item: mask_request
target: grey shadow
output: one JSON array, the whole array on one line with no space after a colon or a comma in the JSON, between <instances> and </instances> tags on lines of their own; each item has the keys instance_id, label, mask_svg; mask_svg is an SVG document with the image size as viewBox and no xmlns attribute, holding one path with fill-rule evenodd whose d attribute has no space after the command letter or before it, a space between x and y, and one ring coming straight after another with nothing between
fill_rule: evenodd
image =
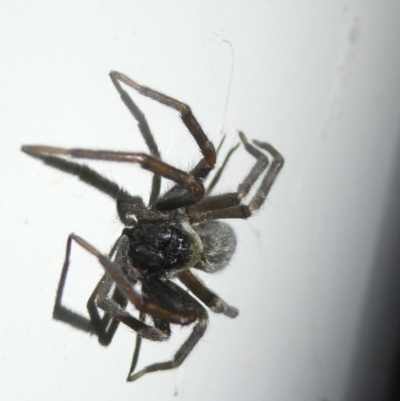
<instances>
[{"instance_id":1,"label":"grey shadow","mask_svg":"<svg viewBox=\"0 0 400 401\"><path fill-rule=\"evenodd\" d=\"M381 230L380 241L378 245L369 287L366 294L364 309L357 332L357 343L353 353L349 376L344 400L349 401L359 400L368 401L384 400L385 401L400 400L400 146L397 146L398 151L395 165L393 169L390 188L387 197L386 210Z\"/></svg>"}]
</instances>

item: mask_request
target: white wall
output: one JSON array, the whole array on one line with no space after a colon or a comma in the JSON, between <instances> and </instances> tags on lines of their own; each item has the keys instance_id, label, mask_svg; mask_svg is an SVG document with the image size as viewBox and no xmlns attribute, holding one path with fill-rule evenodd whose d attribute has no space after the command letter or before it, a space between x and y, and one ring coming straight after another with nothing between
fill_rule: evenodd
<instances>
[{"instance_id":1,"label":"white wall","mask_svg":"<svg viewBox=\"0 0 400 401\"><path fill-rule=\"evenodd\" d=\"M0 387L3 399L102 400L270 400L274 401L384 399L398 337L398 265L395 251L398 246L400 59L399 1L174 1L114 1L58 2L41 0L36 2L3 2L1 17L0 88L1 176L1 272ZM183 366L176 371L151 374L135 383L125 383L135 335L122 326L110 348L104 350L94 338L50 319L67 235L74 231L106 252L121 232L113 202L65 174L50 169L19 152L20 144L47 144L56 146L130 150L146 150L133 121L120 101L107 75L113 68L141 82L189 103L211 139L218 143L222 129L227 135L227 146L238 142L237 129L243 130L250 138L271 142L286 156L285 166L263 209L250 221L233 221L240 245L229 269L205 280L208 285L241 310L236 320L212 314L207 334ZM165 159L185 169L197 160L200 153L174 113L135 95L147 116ZM67 292L68 304L85 313L86 300L102 271L91 258L75 248L72 277ZM96 168L142 196L148 195L150 176L136 167L93 163ZM140 365L170 357L189 331L175 326L171 344L144 344ZM241 148L220 185L219 191L232 191L251 166L252 160Z\"/></svg>"}]
</instances>

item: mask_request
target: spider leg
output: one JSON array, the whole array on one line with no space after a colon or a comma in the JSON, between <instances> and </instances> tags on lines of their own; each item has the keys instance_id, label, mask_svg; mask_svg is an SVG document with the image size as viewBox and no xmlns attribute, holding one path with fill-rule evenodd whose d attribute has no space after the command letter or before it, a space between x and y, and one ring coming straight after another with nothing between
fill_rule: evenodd
<instances>
[{"instance_id":1,"label":"spider leg","mask_svg":"<svg viewBox=\"0 0 400 401\"><path fill-rule=\"evenodd\" d=\"M128 374L127 381L129 381L129 378L133 373L136 368L140 352L140 350L142 342L142 338L141 336L137 334L136 337L135 346L131 364ZM166 321L162 319L158 319L154 317L152 317L153 323L154 321L154 326L162 331L170 334L171 333L169 323ZM141 312L138 319L144 322L145 320L147 315L142 312Z\"/></svg>"},{"instance_id":2,"label":"spider leg","mask_svg":"<svg viewBox=\"0 0 400 401\"><path fill-rule=\"evenodd\" d=\"M200 175L194 175L198 178L204 178L214 167L216 160L216 153L213 145L204 132L194 116L189 106L186 104L159 92L139 84L121 73L115 71L111 71L110 76L114 83L120 81L134 89L141 94L178 111L183 122L197 143L203 155L203 170ZM196 174L200 174L199 170Z\"/></svg>"},{"instance_id":3,"label":"spider leg","mask_svg":"<svg viewBox=\"0 0 400 401\"><path fill-rule=\"evenodd\" d=\"M100 343L106 346L110 343L117 329L119 322L122 322L137 332L141 336L154 341L164 341L169 337L169 333L164 332L154 327L147 325L130 315L125 309L128 299L125 294L116 288L111 298L109 296L112 286L114 282L108 273L105 274L96 287L88 301L87 305L90 319L87 318L69 309L62 304L62 299L69 267L69 259L71 251L72 240L78 242L75 235L71 234L67 239L66 255L57 291L56 300L53 311L53 318L64 322L78 329L97 335ZM106 314L101 318L97 308L101 308Z\"/></svg>"},{"instance_id":4,"label":"spider leg","mask_svg":"<svg viewBox=\"0 0 400 401\"><path fill-rule=\"evenodd\" d=\"M175 354L171 360L159 363L149 365L136 373L132 374L133 370L131 370L126 381L135 381L147 373L163 370L173 369L179 367L184 361L205 333L208 322L208 316L206 310L192 297L183 289L171 281L167 281L166 285L172 289L175 293L179 295L179 303L186 308L196 311L197 318L197 322L193 328L192 332Z\"/></svg>"},{"instance_id":5,"label":"spider leg","mask_svg":"<svg viewBox=\"0 0 400 401\"><path fill-rule=\"evenodd\" d=\"M255 211L259 209L264 202L270 190L284 163L284 159L280 153L271 145L267 143L255 140L252 142L260 148L269 152L273 157L271 164L256 193L249 203L248 207L251 214ZM256 164L242 183L238 186L238 196L241 201L248 193L250 191L251 187L266 168L268 166L263 167L257 165L262 159L263 153L259 152L257 148L256 148L248 142L246 137L243 132L238 132L247 151L258 159Z\"/></svg>"},{"instance_id":6,"label":"spider leg","mask_svg":"<svg viewBox=\"0 0 400 401\"><path fill-rule=\"evenodd\" d=\"M145 116L132 99L128 94L121 86L119 82L113 74L110 74L110 77L122 100L125 105L131 113L136 120L140 131L152 156L153 156L161 160L161 156L153 135L150 129L149 125ZM161 183L161 178L159 174L153 174L153 179L151 193L149 200L149 205L154 204L158 198L160 193Z\"/></svg>"},{"instance_id":7,"label":"spider leg","mask_svg":"<svg viewBox=\"0 0 400 401\"><path fill-rule=\"evenodd\" d=\"M39 158L45 161L51 156L56 155L70 156L76 158L113 161L122 162L137 163L143 168L152 172L158 174L175 182L186 189L198 199L202 198L204 194L204 187L201 180L187 173L157 159L147 154L134 152L99 151L83 149L68 149L45 146L31 146L26 145L21 148L26 153Z\"/></svg>"},{"instance_id":8,"label":"spider leg","mask_svg":"<svg viewBox=\"0 0 400 401\"><path fill-rule=\"evenodd\" d=\"M153 364L148 366L136 373L129 376L127 381L134 381L138 379L147 373L163 370L167 370L176 368L180 366L184 361L205 333L207 326L207 314L203 314L199 316L198 323L195 325L191 334L188 338L178 350L172 360Z\"/></svg>"},{"instance_id":9,"label":"spider leg","mask_svg":"<svg viewBox=\"0 0 400 401\"><path fill-rule=\"evenodd\" d=\"M101 318L100 316L96 302L97 295L102 290L101 286L106 287L108 292L111 292L112 283L110 281L110 275L104 274L102 278L91 295L87 303L87 310L88 310L93 328L98 337L100 344L107 346L112 340L119 325L120 320L105 312ZM115 287L114 292L112 296L112 300L120 305L124 309L126 308L128 301L124 294ZM116 241L109 253L110 257L114 257L118 250L119 242L121 241Z\"/></svg>"},{"instance_id":10,"label":"spider leg","mask_svg":"<svg viewBox=\"0 0 400 401\"><path fill-rule=\"evenodd\" d=\"M186 270L179 273L178 277L181 282L198 298L208 307L215 313L222 313L229 317L234 318L238 315L239 312L238 309L229 305L217 295L205 286L193 273L188 270Z\"/></svg>"},{"instance_id":11,"label":"spider leg","mask_svg":"<svg viewBox=\"0 0 400 401\"><path fill-rule=\"evenodd\" d=\"M171 216L171 212L164 212L150 209L143 205L134 202L119 200L117 203L117 209L119 217L122 222L125 226L133 226L137 224L153 222L157 222L170 223L173 221L175 216Z\"/></svg>"},{"instance_id":12,"label":"spider leg","mask_svg":"<svg viewBox=\"0 0 400 401\"><path fill-rule=\"evenodd\" d=\"M223 134L220 142L217 147L216 151L217 157L218 157L220 150L221 149L224 142L226 138L226 134Z\"/></svg>"},{"instance_id":13,"label":"spider leg","mask_svg":"<svg viewBox=\"0 0 400 401\"><path fill-rule=\"evenodd\" d=\"M123 272L118 264L113 261L107 256L103 254L82 238L74 234L70 234L70 240L73 240L90 253L96 257L106 272L111 276L113 281L119 289L138 310L150 315L164 319L171 323L182 325L187 325L192 323L197 318L197 314L192 310L177 312L164 308L156 303L141 296L134 288L127 275ZM103 300L107 301L101 295L100 299L97 299L97 303L103 310L112 308L107 305L107 303L103 305ZM119 239L127 240L126 236L122 235Z\"/></svg>"},{"instance_id":14,"label":"spider leg","mask_svg":"<svg viewBox=\"0 0 400 401\"><path fill-rule=\"evenodd\" d=\"M284 159L282 156L271 144L254 140L253 143L259 147L269 152L274 158L268 171L259 189L249 204L249 207L252 212L257 210L261 207L265 200L268 194L280 171L284 164Z\"/></svg>"},{"instance_id":15,"label":"spider leg","mask_svg":"<svg viewBox=\"0 0 400 401\"><path fill-rule=\"evenodd\" d=\"M112 287L108 276L105 274L98 284L87 302L87 308L90 316L90 320L83 316L74 312L67 308L62 303L62 299L70 263L70 258L72 242L71 236L69 236L67 242L65 258L61 275L58 286L55 304L53 311L53 318L61 321L81 330L97 334L100 342L104 345L109 345L120 321L115 320L110 323L110 316L106 314L101 318L99 314L95 300L101 287L107 286L109 291ZM125 309L127 301L121 292L114 291L113 300L117 302ZM117 247L117 242L109 254L113 255Z\"/></svg>"},{"instance_id":16,"label":"spider leg","mask_svg":"<svg viewBox=\"0 0 400 401\"><path fill-rule=\"evenodd\" d=\"M141 346L142 341L142 337L141 336L137 334L136 336L134 352L132 358L127 380L136 368L139 357ZM146 315L142 312L140 312L139 316L139 320L143 322L144 322Z\"/></svg>"},{"instance_id":17,"label":"spider leg","mask_svg":"<svg viewBox=\"0 0 400 401\"><path fill-rule=\"evenodd\" d=\"M256 163L240 185L239 183L237 192L215 196L207 197L197 203L197 204L185 207L191 223L195 223L210 220L229 218L248 218L262 206L275 180L284 164L284 160L281 154L271 145L267 143L257 141L253 141L255 145L262 149L267 150L273 157L270 167L267 169L269 162L267 156L249 142L243 133L239 132L240 137L247 151L257 159ZM248 205L241 203L242 199L247 195L253 185L266 169L267 171L258 189Z\"/></svg>"},{"instance_id":18,"label":"spider leg","mask_svg":"<svg viewBox=\"0 0 400 401\"><path fill-rule=\"evenodd\" d=\"M144 204L140 197L130 195L128 192L121 188L116 184L85 165L80 164L41 152L34 146L24 146L20 149L28 155L43 161L47 165L76 176L82 181L91 186L106 194L114 199L133 200L142 204Z\"/></svg>"},{"instance_id":19,"label":"spider leg","mask_svg":"<svg viewBox=\"0 0 400 401\"><path fill-rule=\"evenodd\" d=\"M99 309L96 303L96 298L101 290L101 286L104 286L109 277L105 274L94 290L87 303L87 307L93 332L97 335L100 344L106 346L110 344L113 338L121 320L119 320L115 314L113 315L106 313L105 312L102 318L99 313ZM127 298L116 288L112 296L112 300L119 305L123 309L125 309L127 304ZM111 289L110 285L109 289Z\"/></svg>"},{"instance_id":20,"label":"spider leg","mask_svg":"<svg viewBox=\"0 0 400 401\"><path fill-rule=\"evenodd\" d=\"M111 71L110 76L117 89L121 94L119 82L122 82L135 90L144 96L148 97L176 110L180 113L181 119L197 143L203 156L199 163L190 171L189 175L198 179L204 179L214 167L216 162L216 153L212 143L205 134L188 105L159 92L139 84L121 73L115 71ZM159 210L171 210L197 202L203 196L197 196L192 190L176 180L172 180L178 184L173 187L154 203L154 207Z\"/></svg>"},{"instance_id":21,"label":"spider leg","mask_svg":"<svg viewBox=\"0 0 400 401\"><path fill-rule=\"evenodd\" d=\"M218 182L223 172L224 171L229 160L232 155L237 149L240 145L241 144L237 144L229 150L221 166L215 174L212 180L208 186L206 191L206 195L209 195L212 191Z\"/></svg>"},{"instance_id":22,"label":"spider leg","mask_svg":"<svg viewBox=\"0 0 400 401\"><path fill-rule=\"evenodd\" d=\"M114 73L110 73L110 77L116 89L120 95L123 102L136 120L141 133L151 154L152 155L157 158L161 158L161 156L153 135L150 129L149 125L145 116L125 90L121 86L119 82Z\"/></svg>"}]
</instances>

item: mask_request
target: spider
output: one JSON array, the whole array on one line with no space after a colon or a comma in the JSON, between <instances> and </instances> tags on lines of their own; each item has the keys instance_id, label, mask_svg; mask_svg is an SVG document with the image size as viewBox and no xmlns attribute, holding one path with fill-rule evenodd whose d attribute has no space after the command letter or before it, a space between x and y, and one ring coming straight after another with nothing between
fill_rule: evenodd
<instances>
[{"instance_id":1,"label":"spider","mask_svg":"<svg viewBox=\"0 0 400 401\"><path fill-rule=\"evenodd\" d=\"M111 342L120 322L137 332L135 349L126 381L133 381L150 372L172 369L181 365L205 333L208 322L208 314L204 304L213 312L236 318L239 310L229 305L211 290L193 273L192 269L214 274L227 266L236 248L236 239L233 229L220 219L240 218L245 220L261 207L284 162L283 158L272 145L254 140L252 145L243 133L239 132L240 139L246 151L257 160L235 192L213 195L211 193L230 157L240 144L230 149L221 166L206 190L203 183L215 166L218 153L224 139L220 143L217 151L200 126L188 105L159 92L139 84L120 72L111 71L110 77L123 102L136 120L150 153L123 152L83 149L67 149L47 146L29 145L22 146L22 151L50 166L76 176L82 181L115 199L119 218L125 227L108 255L104 255L88 242L74 233L70 234L67 241L65 258L59 283L52 317L74 327L97 336L100 344L107 346ZM192 170L185 172L163 162L145 116L123 88L121 83L158 102L178 111L183 122L199 147L203 157ZM76 243L98 259L105 272L87 302L88 318L65 307L62 301L69 265L72 242ZM116 184L85 165L74 162L70 158L104 160L137 164L153 173L151 193L147 206L141 197L133 196ZM185 325L194 324L190 335L180 347L171 360L150 365L135 373L142 338L154 341L166 341L171 335L170 324ZM174 182L173 187L160 196L161 177ZM242 202L259 177L261 183L250 201L246 204ZM139 316L135 317L125 309L130 302L139 312ZM266 151L273 157L270 165L268 157L262 150ZM188 290L177 284L176 280L180 281Z\"/></svg>"}]
</instances>

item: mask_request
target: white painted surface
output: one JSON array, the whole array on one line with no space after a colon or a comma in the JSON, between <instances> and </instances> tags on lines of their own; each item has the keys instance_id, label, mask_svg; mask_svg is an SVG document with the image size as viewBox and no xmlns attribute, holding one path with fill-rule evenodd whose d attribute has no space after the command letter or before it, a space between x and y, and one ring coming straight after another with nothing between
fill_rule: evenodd
<instances>
[{"instance_id":1,"label":"white painted surface","mask_svg":"<svg viewBox=\"0 0 400 401\"><path fill-rule=\"evenodd\" d=\"M2 399L103 400L290 400L354 400L356 394L364 400L383 399L397 334L392 305L399 305L395 289L399 281L393 249L398 245L398 171L400 84L399 3L395 1L252 1L174 1L89 1L82 3L35 1L4 2L1 15L0 91L1 173L1 275L0 384ZM121 231L112 201L64 174L50 169L18 152L22 143L129 150L146 150L138 132L106 75L113 68L143 83L189 103L211 139L218 143L221 129L227 133L227 145L237 143L236 129L242 129L249 137L273 143L284 155L287 163L263 210L248 222L234 221L240 245L230 268L206 282L241 311L236 321L212 314L207 334L184 365L176 371L149 375L136 383L125 383L135 335L123 327L107 350L94 339L50 319L68 232L76 232L106 252ZM175 114L142 98L134 96L147 115L165 159L185 168L198 160L199 152ZM102 271L90 257L75 249L74 269L67 295L69 304L84 312L85 302ZM148 194L149 175L135 167L93 163L96 168L142 196ZM145 343L140 364L170 357L189 330L177 327L171 345ZM232 191L253 163L243 149L237 153L218 189Z\"/></svg>"}]
</instances>

